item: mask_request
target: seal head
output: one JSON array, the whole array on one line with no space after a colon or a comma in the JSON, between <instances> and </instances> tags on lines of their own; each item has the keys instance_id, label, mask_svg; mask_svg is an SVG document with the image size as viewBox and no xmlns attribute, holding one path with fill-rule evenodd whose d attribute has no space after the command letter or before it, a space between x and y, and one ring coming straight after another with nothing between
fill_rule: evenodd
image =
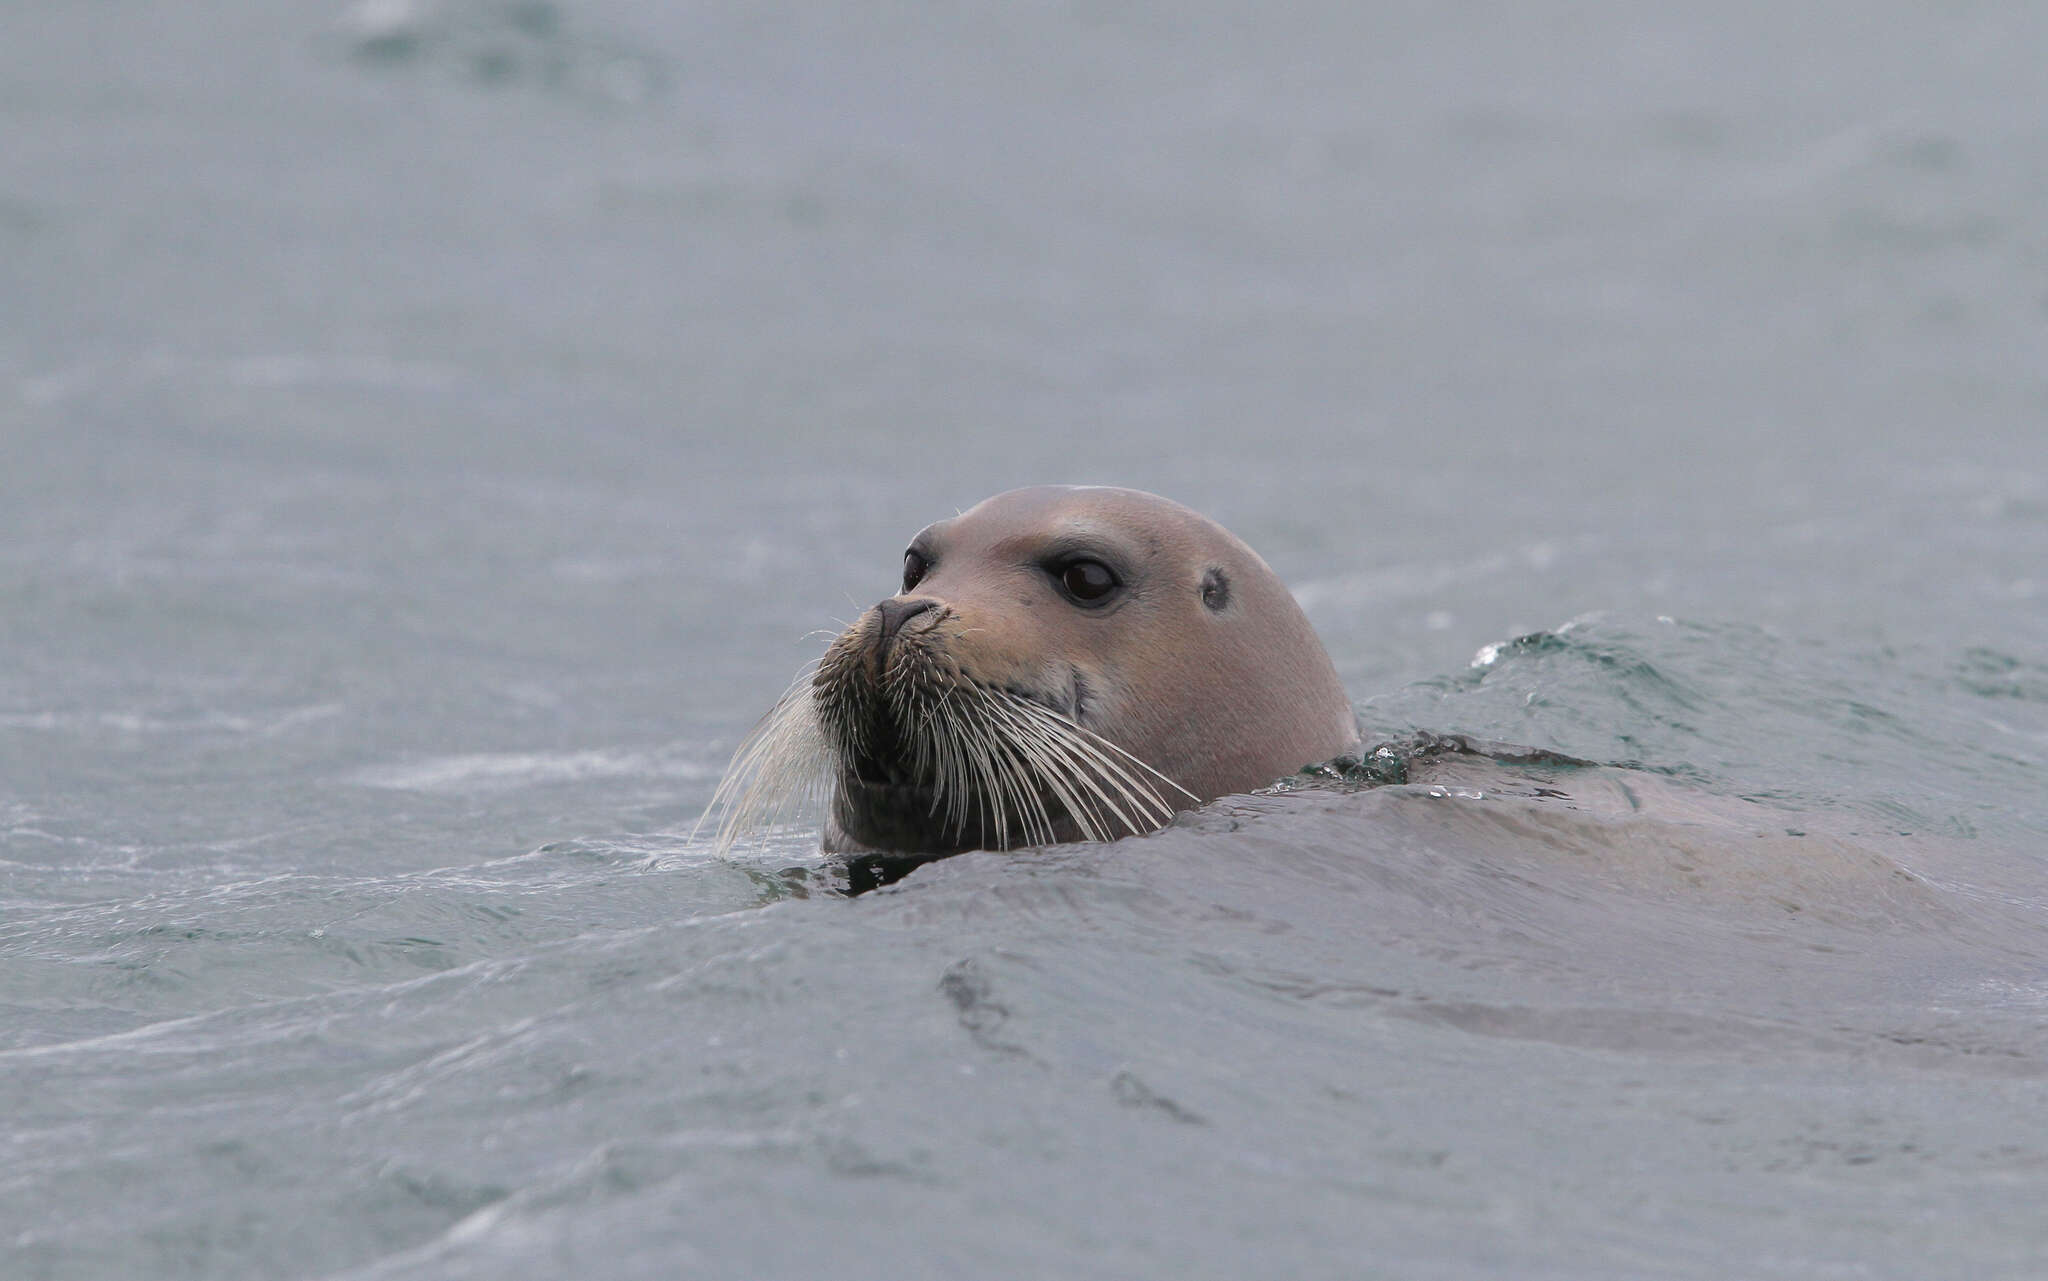
<instances>
[{"instance_id":1,"label":"seal head","mask_svg":"<svg viewBox=\"0 0 2048 1281\"><path fill-rule=\"evenodd\" d=\"M1113 837L1158 828L1177 810L1253 787L1356 748L1357 724L1330 659L1291 595L1253 551L1214 521L1157 495L1117 488L1048 486L1006 492L918 533L905 552L902 591L868 610L834 641L808 685L794 688L755 738L782 736L823 754L830 809L823 842L831 850L935 853Z\"/></svg>"}]
</instances>

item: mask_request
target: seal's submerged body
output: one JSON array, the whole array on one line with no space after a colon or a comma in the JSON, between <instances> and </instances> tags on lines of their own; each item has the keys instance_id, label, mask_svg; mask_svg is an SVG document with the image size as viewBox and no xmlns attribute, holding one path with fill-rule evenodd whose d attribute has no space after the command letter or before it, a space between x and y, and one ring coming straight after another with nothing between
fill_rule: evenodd
<instances>
[{"instance_id":1,"label":"seal's submerged body","mask_svg":"<svg viewBox=\"0 0 2048 1281\"><path fill-rule=\"evenodd\" d=\"M829 804L823 842L828 850L931 854L1114 837L1157 828L1177 810L1257 786L1356 748L1357 723L1329 658L1292 596L1254 552L1212 520L1157 495L1116 488L1048 486L1009 491L917 534L905 554L902 591L868 610L835 640L812 676L799 682L741 748L714 802L725 804L727 835L814 787Z\"/></svg>"}]
</instances>

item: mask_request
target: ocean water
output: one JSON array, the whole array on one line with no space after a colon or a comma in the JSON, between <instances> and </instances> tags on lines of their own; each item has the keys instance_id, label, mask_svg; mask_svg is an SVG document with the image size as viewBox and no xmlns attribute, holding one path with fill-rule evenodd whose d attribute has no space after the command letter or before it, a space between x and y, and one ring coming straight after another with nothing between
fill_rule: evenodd
<instances>
[{"instance_id":1,"label":"ocean water","mask_svg":"<svg viewBox=\"0 0 2048 1281\"><path fill-rule=\"evenodd\" d=\"M10 1278L791 1277L2038 1277L2048 1270L2048 180L2048 10L2009 4L1143 4L673 6L645 0L374 0L289 4L14 4L0 18L0 1127L0 1275ZM1374 742L1459 733L1596 761L1593 767L1422 755L1399 784L1306 776L1116 844L956 857L856 897L800 826L718 852L690 834L735 743L828 634L892 588L904 540L1001 488L1046 480L1152 488L1214 515L1266 555L1319 627Z\"/></svg>"}]
</instances>

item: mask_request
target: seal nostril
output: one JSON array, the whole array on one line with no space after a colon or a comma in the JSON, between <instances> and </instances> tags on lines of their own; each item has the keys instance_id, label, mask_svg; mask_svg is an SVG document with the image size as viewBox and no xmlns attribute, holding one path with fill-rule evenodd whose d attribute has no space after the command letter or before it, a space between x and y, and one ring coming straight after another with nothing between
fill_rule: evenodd
<instances>
[{"instance_id":1,"label":"seal nostril","mask_svg":"<svg viewBox=\"0 0 2048 1281\"><path fill-rule=\"evenodd\" d=\"M937 607L939 602L929 598L914 598L892 597L879 603L876 608L880 621L879 641L886 645L909 618Z\"/></svg>"}]
</instances>

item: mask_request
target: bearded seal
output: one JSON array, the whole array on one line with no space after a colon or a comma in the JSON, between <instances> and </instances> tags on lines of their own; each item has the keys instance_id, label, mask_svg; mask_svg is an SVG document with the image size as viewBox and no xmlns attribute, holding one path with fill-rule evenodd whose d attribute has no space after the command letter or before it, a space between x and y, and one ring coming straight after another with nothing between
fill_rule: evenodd
<instances>
[{"instance_id":1,"label":"bearded seal","mask_svg":"<svg viewBox=\"0 0 2048 1281\"><path fill-rule=\"evenodd\" d=\"M723 813L721 845L800 800L826 804L822 843L827 852L941 855L972 849L1106 840L1160 828L1179 810L1255 788L1358 747L1356 717L1327 653L1292 596L1258 554L1214 521L1156 494L1110 487L1039 486L1005 492L915 535L904 554L901 591L862 613L741 745L711 804Z\"/></svg>"}]
</instances>

